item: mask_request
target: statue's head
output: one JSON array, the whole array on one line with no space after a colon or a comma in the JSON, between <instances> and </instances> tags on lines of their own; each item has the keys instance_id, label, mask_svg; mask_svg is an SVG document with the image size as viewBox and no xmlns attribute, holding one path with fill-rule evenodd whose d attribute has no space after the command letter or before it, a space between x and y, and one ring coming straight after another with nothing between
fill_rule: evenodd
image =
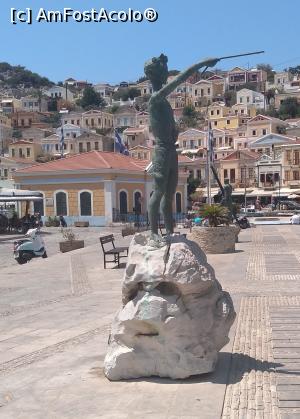
<instances>
[{"instance_id":1,"label":"statue's head","mask_svg":"<svg viewBox=\"0 0 300 419\"><path fill-rule=\"evenodd\" d=\"M162 54L158 57L155 57L150 60L146 62L144 68L145 74L151 82L154 90L156 91L160 89L167 81L168 75L168 65L167 67L168 59L166 55Z\"/></svg>"},{"instance_id":2,"label":"statue's head","mask_svg":"<svg viewBox=\"0 0 300 419\"><path fill-rule=\"evenodd\" d=\"M229 184L229 179L227 178L224 179L224 184L227 185Z\"/></svg>"}]
</instances>

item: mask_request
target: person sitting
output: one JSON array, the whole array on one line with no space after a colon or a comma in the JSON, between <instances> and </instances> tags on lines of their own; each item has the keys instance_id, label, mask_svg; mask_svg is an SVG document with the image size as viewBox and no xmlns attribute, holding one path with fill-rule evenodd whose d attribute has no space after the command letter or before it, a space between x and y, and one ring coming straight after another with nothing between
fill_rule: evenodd
<instances>
[{"instance_id":1,"label":"person sitting","mask_svg":"<svg viewBox=\"0 0 300 419\"><path fill-rule=\"evenodd\" d=\"M62 214L61 216L60 214L59 218L61 227L67 227L67 224Z\"/></svg>"}]
</instances>

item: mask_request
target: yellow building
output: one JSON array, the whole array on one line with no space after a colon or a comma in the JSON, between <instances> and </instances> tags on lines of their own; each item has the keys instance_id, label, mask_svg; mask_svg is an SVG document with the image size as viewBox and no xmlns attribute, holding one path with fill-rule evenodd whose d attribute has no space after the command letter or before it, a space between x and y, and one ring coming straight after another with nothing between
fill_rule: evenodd
<instances>
[{"instance_id":1,"label":"yellow building","mask_svg":"<svg viewBox=\"0 0 300 419\"><path fill-rule=\"evenodd\" d=\"M11 158L15 158L22 159L30 161L35 161L37 157L42 151L41 146L40 144L29 141L23 140L19 140L17 141L9 144L9 155Z\"/></svg>"},{"instance_id":2,"label":"yellow building","mask_svg":"<svg viewBox=\"0 0 300 419\"><path fill-rule=\"evenodd\" d=\"M228 115L225 117L221 117L212 121L211 122L212 128L224 130L227 129L237 129L239 126L239 119L240 119L238 115Z\"/></svg>"},{"instance_id":3,"label":"yellow building","mask_svg":"<svg viewBox=\"0 0 300 419\"><path fill-rule=\"evenodd\" d=\"M129 149L129 155L134 158L142 160L151 160L154 151L154 147L145 146L141 145L137 145Z\"/></svg>"},{"instance_id":4,"label":"yellow building","mask_svg":"<svg viewBox=\"0 0 300 419\"><path fill-rule=\"evenodd\" d=\"M113 127L113 114L100 110L90 110L82 113L78 112L72 112L63 115L63 125L69 124L76 125L86 129L107 129Z\"/></svg>"},{"instance_id":5,"label":"yellow building","mask_svg":"<svg viewBox=\"0 0 300 419\"><path fill-rule=\"evenodd\" d=\"M247 121L246 137L255 139L255 137L260 137L272 133L278 133L289 125L289 124L282 120L264 115L260 114Z\"/></svg>"},{"instance_id":6,"label":"yellow building","mask_svg":"<svg viewBox=\"0 0 300 419\"><path fill-rule=\"evenodd\" d=\"M147 206L153 189L152 179L145 169L150 162L136 159L118 153L108 152L91 151L66 158L36 165L16 171L13 179L20 189L40 191L44 197L42 205L36 204L32 210L39 211L44 217L64 215L68 224L72 224L76 220L89 221L90 225L99 226L108 225L113 221L128 220L134 216L134 209L140 204L142 214L146 217ZM174 204L174 213L185 212L187 203L187 173L182 171L179 176L179 180L176 195L176 209Z\"/></svg>"},{"instance_id":7,"label":"yellow building","mask_svg":"<svg viewBox=\"0 0 300 419\"><path fill-rule=\"evenodd\" d=\"M278 151L281 155L281 162L283 171L282 175L283 179L283 185L293 187L300 189L300 143L298 139L294 144L283 144L275 147L275 154L278 154Z\"/></svg>"},{"instance_id":8,"label":"yellow building","mask_svg":"<svg viewBox=\"0 0 300 419\"><path fill-rule=\"evenodd\" d=\"M208 117L210 121L212 128L224 130L225 129L237 129L239 125L239 115L234 113L233 115L231 112L231 108L224 105L224 103L218 103L216 102L208 107Z\"/></svg>"},{"instance_id":9,"label":"yellow building","mask_svg":"<svg viewBox=\"0 0 300 419\"><path fill-rule=\"evenodd\" d=\"M230 184L235 187L254 186L256 183L256 162L259 158L259 154L246 150L236 150L224 158L219 161L220 165L220 179L222 184L224 184L224 180L229 179Z\"/></svg>"}]
</instances>

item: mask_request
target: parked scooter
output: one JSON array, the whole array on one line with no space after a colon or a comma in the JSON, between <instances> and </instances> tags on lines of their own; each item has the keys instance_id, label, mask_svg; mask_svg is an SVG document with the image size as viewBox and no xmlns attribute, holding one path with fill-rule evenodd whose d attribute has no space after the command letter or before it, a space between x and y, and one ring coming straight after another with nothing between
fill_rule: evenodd
<instances>
[{"instance_id":1,"label":"parked scooter","mask_svg":"<svg viewBox=\"0 0 300 419\"><path fill-rule=\"evenodd\" d=\"M249 222L246 216L243 216L236 218L236 224L242 229L246 229L251 227Z\"/></svg>"},{"instance_id":2,"label":"parked scooter","mask_svg":"<svg viewBox=\"0 0 300 419\"><path fill-rule=\"evenodd\" d=\"M33 258L38 257L47 258L47 255L44 242L42 237L38 228L29 229L25 236L28 237L14 242L14 257L16 261L20 264L24 264L28 262Z\"/></svg>"}]
</instances>

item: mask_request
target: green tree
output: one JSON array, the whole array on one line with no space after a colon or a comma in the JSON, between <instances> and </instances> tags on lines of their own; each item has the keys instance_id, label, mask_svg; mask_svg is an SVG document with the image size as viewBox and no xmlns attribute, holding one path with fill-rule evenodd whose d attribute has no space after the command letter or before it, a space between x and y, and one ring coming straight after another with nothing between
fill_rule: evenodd
<instances>
[{"instance_id":1,"label":"green tree","mask_svg":"<svg viewBox=\"0 0 300 419\"><path fill-rule=\"evenodd\" d=\"M88 86L84 89L82 98L78 101L78 104L83 108L87 110L89 109L96 108L102 108L107 105L106 104L106 103L102 96L97 92L95 90L92 86Z\"/></svg>"},{"instance_id":2,"label":"green tree","mask_svg":"<svg viewBox=\"0 0 300 419\"><path fill-rule=\"evenodd\" d=\"M224 99L226 106L230 107L234 105L236 102L236 92L234 91L229 90L224 93Z\"/></svg>"},{"instance_id":3,"label":"green tree","mask_svg":"<svg viewBox=\"0 0 300 419\"><path fill-rule=\"evenodd\" d=\"M46 115L41 118L41 122L43 122L48 123L52 125L52 127L56 128L60 126L61 122L61 115L58 113L60 112L54 112L49 115Z\"/></svg>"},{"instance_id":4,"label":"green tree","mask_svg":"<svg viewBox=\"0 0 300 419\"><path fill-rule=\"evenodd\" d=\"M279 125L277 126L276 127L276 131L278 134L285 135L286 133L286 127Z\"/></svg>"},{"instance_id":5,"label":"green tree","mask_svg":"<svg viewBox=\"0 0 300 419\"><path fill-rule=\"evenodd\" d=\"M284 100L280 106L279 111L278 110L280 119L294 118L300 116L300 105L297 100L298 99L291 97L289 97Z\"/></svg>"},{"instance_id":6,"label":"green tree","mask_svg":"<svg viewBox=\"0 0 300 419\"><path fill-rule=\"evenodd\" d=\"M136 82L138 84L143 82L149 79L145 76L143 76L139 78Z\"/></svg>"},{"instance_id":7,"label":"green tree","mask_svg":"<svg viewBox=\"0 0 300 419\"><path fill-rule=\"evenodd\" d=\"M266 100L267 98L267 103L270 104L270 100L275 98L275 89L273 88L268 90L267 90L265 94Z\"/></svg>"},{"instance_id":8,"label":"green tree","mask_svg":"<svg viewBox=\"0 0 300 419\"><path fill-rule=\"evenodd\" d=\"M118 89L118 91L114 93L113 98L115 100L119 100L126 101L129 99L133 100L135 97L139 97L141 95L140 90L134 87L131 87L127 88L122 88Z\"/></svg>"},{"instance_id":9,"label":"green tree","mask_svg":"<svg viewBox=\"0 0 300 419\"><path fill-rule=\"evenodd\" d=\"M274 82L274 74L272 66L270 64L262 63L257 65L257 69L263 70L266 71L267 75L267 81L272 82Z\"/></svg>"},{"instance_id":10,"label":"green tree","mask_svg":"<svg viewBox=\"0 0 300 419\"><path fill-rule=\"evenodd\" d=\"M12 138L18 139L22 138L22 132L18 129L13 129L12 136Z\"/></svg>"},{"instance_id":11,"label":"green tree","mask_svg":"<svg viewBox=\"0 0 300 419\"><path fill-rule=\"evenodd\" d=\"M55 98L51 98L48 102L48 111L51 112L57 112L57 99Z\"/></svg>"},{"instance_id":12,"label":"green tree","mask_svg":"<svg viewBox=\"0 0 300 419\"><path fill-rule=\"evenodd\" d=\"M195 193L196 189L200 186L201 182L200 180L191 176L189 176L187 183L187 192L189 197Z\"/></svg>"},{"instance_id":13,"label":"green tree","mask_svg":"<svg viewBox=\"0 0 300 419\"><path fill-rule=\"evenodd\" d=\"M108 110L108 112L113 114L117 112L119 108L119 106L117 105L112 105Z\"/></svg>"},{"instance_id":14,"label":"green tree","mask_svg":"<svg viewBox=\"0 0 300 419\"><path fill-rule=\"evenodd\" d=\"M183 110L182 117L180 122L186 127L196 127L198 122L198 114L194 107L192 105L188 105L183 108Z\"/></svg>"},{"instance_id":15,"label":"green tree","mask_svg":"<svg viewBox=\"0 0 300 419\"><path fill-rule=\"evenodd\" d=\"M300 65L298 65L294 67L289 67L284 69L284 71L287 71L294 75L299 74L300 74Z\"/></svg>"},{"instance_id":16,"label":"green tree","mask_svg":"<svg viewBox=\"0 0 300 419\"><path fill-rule=\"evenodd\" d=\"M134 87L130 87L129 89L128 87L128 95L131 100L132 100L136 97L142 96L141 95L141 94L140 90Z\"/></svg>"}]
</instances>

